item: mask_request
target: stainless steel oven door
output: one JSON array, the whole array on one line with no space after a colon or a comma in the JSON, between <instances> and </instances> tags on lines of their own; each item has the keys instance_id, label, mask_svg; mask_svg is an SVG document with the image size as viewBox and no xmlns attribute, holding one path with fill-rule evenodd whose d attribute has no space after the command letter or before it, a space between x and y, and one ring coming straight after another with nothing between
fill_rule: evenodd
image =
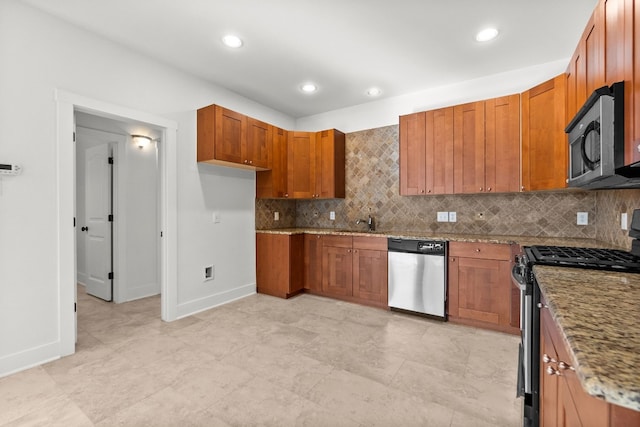
<instances>
[{"instance_id":1,"label":"stainless steel oven door","mask_svg":"<svg viewBox=\"0 0 640 427\"><path fill-rule=\"evenodd\" d=\"M531 349L532 341L532 306L533 302L531 292L527 293L527 287L526 278L523 274L523 265L515 264L512 270L512 284L519 289L520 295L520 319L521 341L519 348L517 394L520 397L531 393L532 389L531 376L532 371L531 358L532 353Z\"/></svg>"}]
</instances>

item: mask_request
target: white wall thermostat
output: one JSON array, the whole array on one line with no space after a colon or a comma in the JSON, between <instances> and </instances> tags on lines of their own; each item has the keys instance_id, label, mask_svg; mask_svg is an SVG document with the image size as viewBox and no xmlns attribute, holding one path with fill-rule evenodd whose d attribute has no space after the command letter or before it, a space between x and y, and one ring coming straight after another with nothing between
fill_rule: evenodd
<instances>
[{"instance_id":1,"label":"white wall thermostat","mask_svg":"<svg viewBox=\"0 0 640 427\"><path fill-rule=\"evenodd\" d=\"M0 175L18 175L20 174L22 170L21 166L14 164L0 164Z\"/></svg>"}]
</instances>

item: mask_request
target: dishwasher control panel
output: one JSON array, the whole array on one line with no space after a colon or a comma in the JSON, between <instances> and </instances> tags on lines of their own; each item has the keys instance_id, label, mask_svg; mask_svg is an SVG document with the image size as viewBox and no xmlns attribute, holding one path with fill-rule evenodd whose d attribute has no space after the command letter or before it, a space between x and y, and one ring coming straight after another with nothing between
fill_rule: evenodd
<instances>
[{"instance_id":1,"label":"dishwasher control panel","mask_svg":"<svg viewBox=\"0 0 640 427\"><path fill-rule=\"evenodd\" d=\"M446 251L446 241L407 239L388 238L388 250L391 252L399 252L432 255L439 255L444 256Z\"/></svg>"}]
</instances>

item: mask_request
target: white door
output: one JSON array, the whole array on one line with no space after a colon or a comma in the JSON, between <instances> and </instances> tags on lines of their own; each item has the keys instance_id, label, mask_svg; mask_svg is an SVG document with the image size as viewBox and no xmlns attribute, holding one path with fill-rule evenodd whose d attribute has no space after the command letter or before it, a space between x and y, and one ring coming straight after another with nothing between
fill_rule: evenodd
<instances>
[{"instance_id":1,"label":"white door","mask_svg":"<svg viewBox=\"0 0 640 427\"><path fill-rule=\"evenodd\" d=\"M87 293L108 301L112 301L112 279L110 275L112 271L112 224L109 220L112 204L112 165L108 162L111 155L111 149L110 144L103 144L86 149L85 168L86 177L85 188L85 221L80 230L86 234L86 260L87 278L86 289Z\"/></svg>"}]
</instances>

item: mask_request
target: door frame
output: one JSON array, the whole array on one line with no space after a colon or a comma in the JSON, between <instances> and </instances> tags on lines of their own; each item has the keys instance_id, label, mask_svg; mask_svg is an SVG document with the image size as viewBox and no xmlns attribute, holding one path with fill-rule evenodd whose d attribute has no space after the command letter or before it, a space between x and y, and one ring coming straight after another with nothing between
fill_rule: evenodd
<instances>
[{"instance_id":1,"label":"door frame","mask_svg":"<svg viewBox=\"0 0 640 427\"><path fill-rule=\"evenodd\" d=\"M59 89L54 90L56 109L56 152L58 216L58 241L57 246L58 278L57 283L59 294L58 304L60 357L75 353L75 339L76 317L75 313L76 295L76 256L75 215L75 145L73 141L76 111L89 113L96 116L119 120L144 122L163 131L159 151L160 199L160 228L162 232L160 247L161 315L162 321L174 321L177 317L177 126L177 122L145 112L96 100Z\"/></svg>"}]
</instances>

